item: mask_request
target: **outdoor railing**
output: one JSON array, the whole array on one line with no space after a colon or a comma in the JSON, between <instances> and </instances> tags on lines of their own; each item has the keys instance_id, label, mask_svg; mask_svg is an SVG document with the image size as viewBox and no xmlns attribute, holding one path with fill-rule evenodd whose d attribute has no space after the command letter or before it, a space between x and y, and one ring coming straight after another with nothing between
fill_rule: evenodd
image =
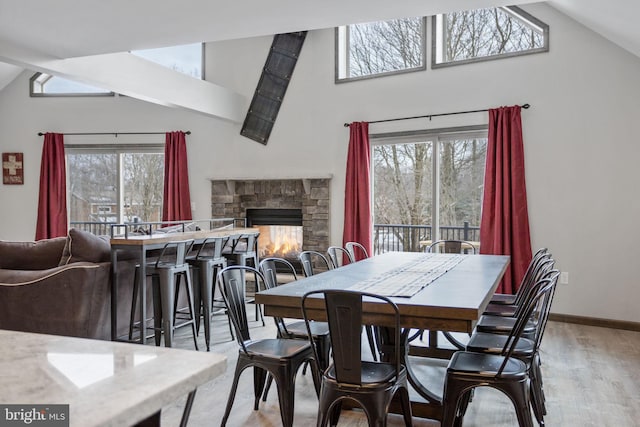
<instances>
[{"instance_id":1,"label":"outdoor railing","mask_svg":"<svg viewBox=\"0 0 640 427\"><path fill-rule=\"evenodd\" d=\"M432 227L429 225L410 225L388 224L374 224L374 235L373 242L374 254L378 254L391 251L419 252L425 248L419 242L432 240ZM464 222L462 226L440 226L440 239L453 240L479 241L479 227L474 226L470 226L468 222Z\"/></svg>"},{"instance_id":2,"label":"outdoor railing","mask_svg":"<svg viewBox=\"0 0 640 427\"><path fill-rule=\"evenodd\" d=\"M153 222L143 222L137 221L121 223L113 222L72 221L69 227L90 232L96 235L107 235L112 237L119 234L127 235L132 232L144 234L152 234L163 228L172 228L172 231L184 231L187 229L212 229L228 225L232 225L235 227L246 227L246 222L244 218L212 218L214 219L200 220Z\"/></svg>"}]
</instances>

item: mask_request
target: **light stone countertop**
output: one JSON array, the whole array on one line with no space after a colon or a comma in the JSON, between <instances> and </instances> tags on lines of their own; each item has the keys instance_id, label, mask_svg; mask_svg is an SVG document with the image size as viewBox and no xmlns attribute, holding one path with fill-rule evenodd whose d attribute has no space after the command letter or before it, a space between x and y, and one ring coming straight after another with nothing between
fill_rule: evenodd
<instances>
[{"instance_id":1,"label":"light stone countertop","mask_svg":"<svg viewBox=\"0 0 640 427\"><path fill-rule=\"evenodd\" d=\"M70 404L70 426L82 427L131 425L148 417L224 372L226 368L226 357L218 354L142 345L0 330L0 404Z\"/></svg>"}]
</instances>

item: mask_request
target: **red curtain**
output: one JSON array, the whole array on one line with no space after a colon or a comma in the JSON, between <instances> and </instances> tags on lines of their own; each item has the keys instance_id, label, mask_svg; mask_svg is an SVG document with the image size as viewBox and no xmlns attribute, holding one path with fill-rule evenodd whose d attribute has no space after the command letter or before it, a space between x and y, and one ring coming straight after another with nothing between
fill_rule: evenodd
<instances>
[{"instance_id":1,"label":"red curtain","mask_svg":"<svg viewBox=\"0 0 640 427\"><path fill-rule=\"evenodd\" d=\"M532 256L530 238L525 180L524 155L520 106L489 109L489 119L488 140L480 234L480 253L486 254L511 255L511 262L497 292L511 294L516 292Z\"/></svg>"},{"instance_id":2,"label":"red curtain","mask_svg":"<svg viewBox=\"0 0 640 427\"><path fill-rule=\"evenodd\" d=\"M41 162L40 181L36 230L36 240L65 236L68 230L66 191L66 173L64 143L64 134L50 133L45 133Z\"/></svg>"},{"instance_id":3,"label":"red curtain","mask_svg":"<svg viewBox=\"0 0 640 427\"><path fill-rule=\"evenodd\" d=\"M183 220L191 220L192 218L189 185L185 133L181 131L166 132L165 155L164 192L162 218L163 221Z\"/></svg>"},{"instance_id":4,"label":"red curtain","mask_svg":"<svg viewBox=\"0 0 640 427\"><path fill-rule=\"evenodd\" d=\"M343 245L350 241L358 242L366 248L369 254L372 254L372 234L373 228L371 215L370 178L370 146L367 122L355 122L350 124L350 138L347 159L345 193L345 210L343 236Z\"/></svg>"}]
</instances>

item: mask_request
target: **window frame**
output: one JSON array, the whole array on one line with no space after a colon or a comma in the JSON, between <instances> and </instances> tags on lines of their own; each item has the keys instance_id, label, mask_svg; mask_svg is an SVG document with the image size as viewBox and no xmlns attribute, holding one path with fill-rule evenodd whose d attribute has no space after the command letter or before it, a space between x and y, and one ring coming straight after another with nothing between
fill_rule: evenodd
<instances>
[{"instance_id":1,"label":"window frame","mask_svg":"<svg viewBox=\"0 0 640 427\"><path fill-rule=\"evenodd\" d=\"M423 71L427 70L427 17L415 17L421 19L422 23L422 29L421 33L422 45L421 51L422 57L422 66L399 70L396 70L362 76L339 78L341 68L347 67L345 74L348 74L349 66L349 37L349 32L348 30L351 25L359 25L357 24L352 24L336 27L334 31L334 83L338 84L343 83L377 78L395 75ZM344 61L344 67L342 65L341 60ZM344 30L344 35L340 34ZM376 21L379 22L386 22L384 21Z\"/></svg>"},{"instance_id":2,"label":"window frame","mask_svg":"<svg viewBox=\"0 0 640 427\"><path fill-rule=\"evenodd\" d=\"M488 124L445 128L427 129L411 131L403 131L373 134L369 134L370 142L370 160L371 206L372 218L375 218L375 207L374 203L375 191L375 169L374 146L386 145L432 142L433 153L440 153L440 142L455 139L488 138ZM431 233L433 241L440 239L440 155L432 157L432 169L431 182L432 186ZM483 196L481 195L481 206Z\"/></svg>"},{"instance_id":3,"label":"window frame","mask_svg":"<svg viewBox=\"0 0 640 427\"><path fill-rule=\"evenodd\" d=\"M36 72L29 80L29 92L30 97L111 97L115 96L115 92L111 91L99 92L70 92L54 93L38 92L34 91L34 85L41 76L45 75L49 76L44 83L41 84L43 87L46 82L52 78L64 78L49 74L48 73Z\"/></svg>"},{"instance_id":4,"label":"window frame","mask_svg":"<svg viewBox=\"0 0 640 427\"><path fill-rule=\"evenodd\" d=\"M118 169L117 174L117 202L118 208L117 223L121 224L124 223L124 194L123 190L124 182L122 160L122 155L131 153L140 154L165 154L165 145L161 143L115 144L71 144L65 143L65 162L67 155L86 154L113 154L117 155L117 165ZM69 163L66 161L67 173L67 184L66 182L67 193L70 186L70 182ZM67 204L71 203L71 199L70 194L67 194ZM70 212L70 206L67 206L68 211Z\"/></svg>"},{"instance_id":5,"label":"window frame","mask_svg":"<svg viewBox=\"0 0 640 427\"><path fill-rule=\"evenodd\" d=\"M489 61L506 58L549 52L549 25L540 20L517 6L502 6L497 8L505 10L505 13L516 14L525 21L529 21L533 25L541 28L543 36L543 46L539 48L530 49L523 51L505 53L453 61L436 62L437 58L438 41L438 25L437 23L438 17L444 14L435 15L431 17L431 69L435 69L452 66Z\"/></svg>"}]
</instances>

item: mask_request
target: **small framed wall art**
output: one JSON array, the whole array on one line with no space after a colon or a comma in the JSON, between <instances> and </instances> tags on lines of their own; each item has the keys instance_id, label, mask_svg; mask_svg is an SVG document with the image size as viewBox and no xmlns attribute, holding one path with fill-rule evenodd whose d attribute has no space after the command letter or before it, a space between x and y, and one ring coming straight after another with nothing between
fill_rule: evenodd
<instances>
[{"instance_id":1,"label":"small framed wall art","mask_svg":"<svg viewBox=\"0 0 640 427\"><path fill-rule=\"evenodd\" d=\"M23 153L2 153L2 166L3 184L14 185L19 185L24 184Z\"/></svg>"}]
</instances>

